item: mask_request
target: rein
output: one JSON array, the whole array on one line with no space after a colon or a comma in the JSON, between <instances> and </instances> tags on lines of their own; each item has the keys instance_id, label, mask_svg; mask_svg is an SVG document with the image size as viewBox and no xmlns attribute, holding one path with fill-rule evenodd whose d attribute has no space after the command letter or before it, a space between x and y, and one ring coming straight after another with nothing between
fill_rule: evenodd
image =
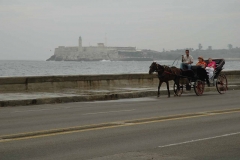
<instances>
[{"instance_id":1,"label":"rein","mask_svg":"<svg viewBox=\"0 0 240 160\"><path fill-rule=\"evenodd\" d=\"M171 74L172 75L176 75L167 71L164 71L164 73Z\"/></svg>"},{"instance_id":2,"label":"rein","mask_svg":"<svg viewBox=\"0 0 240 160\"><path fill-rule=\"evenodd\" d=\"M171 72L163 70L165 71L163 72L171 75L175 75L176 77L176 73L173 73L172 69L170 67L164 66L164 69L168 68L172 71Z\"/></svg>"},{"instance_id":3,"label":"rein","mask_svg":"<svg viewBox=\"0 0 240 160\"><path fill-rule=\"evenodd\" d=\"M177 76L177 74L176 73L173 73L172 69L169 67L164 65L162 66L163 67L163 71L161 75L158 75L159 78L163 78L167 73L168 75L174 75L174 76ZM161 70L159 70L159 66L161 66L161 65L157 64L157 67L156 67L157 69L156 69L157 72L160 72ZM166 71L166 69L170 69L170 71ZM171 72L170 71L171 71ZM164 74L165 73L165 74Z\"/></svg>"},{"instance_id":4,"label":"rein","mask_svg":"<svg viewBox=\"0 0 240 160\"><path fill-rule=\"evenodd\" d=\"M160 76L159 74L159 77L163 77L167 74L169 75L180 76L176 74L177 73L173 71L172 68L168 67L169 66L163 65L161 66L160 64L156 64L156 70L154 71L159 72L163 71L162 72ZM171 71L166 71L166 69L169 70Z\"/></svg>"}]
</instances>

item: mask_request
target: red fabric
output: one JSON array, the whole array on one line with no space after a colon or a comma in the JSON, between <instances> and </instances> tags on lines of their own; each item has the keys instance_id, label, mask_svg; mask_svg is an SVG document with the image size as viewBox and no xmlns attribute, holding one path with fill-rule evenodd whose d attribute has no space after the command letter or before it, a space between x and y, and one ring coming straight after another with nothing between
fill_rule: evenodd
<instances>
[{"instance_id":1,"label":"red fabric","mask_svg":"<svg viewBox=\"0 0 240 160\"><path fill-rule=\"evenodd\" d=\"M216 67L216 63L213 61L211 62L207 65L207 67L211 67L215 69Z\"/></svg>"},{"instance_id":2,"label":"red fabric","mask_svg":"<svg viewBox=\"0 0 240 160\"><path fill-rule=\"evenodd\" d=\"M207 65L206 62L202 61L200 63L200 61L195 65L204 65L204 69Z\"/></svg>"}]
</instances>

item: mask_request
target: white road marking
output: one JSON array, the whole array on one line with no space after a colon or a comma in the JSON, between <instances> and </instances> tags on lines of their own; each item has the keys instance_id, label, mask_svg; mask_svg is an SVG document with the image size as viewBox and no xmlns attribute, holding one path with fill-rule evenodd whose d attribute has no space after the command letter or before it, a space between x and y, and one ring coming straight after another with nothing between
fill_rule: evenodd
<instances>
[{"instance_id":1,"label":"white road marking","mask_svg":"<svg viewBox=\"0 0 240 160\"><path fill-rule=\"evenodd\" d=\"M84 115L88 115L101 114L111 113L122 112L129 112L134 110L136 109L131 109L133 110L123 110L115 111L101 112L89 113L81 114Z\"/></svg>"},{"instance_id":2,"label":"white road marking","mask_svg":"<svg viewBox=\"0 0 240 160\"><path fill-rule=\"evenodd\" d=\"M235 132L237 133L231 133L218 136L211 137L199 139L187 141L183 142L170 144L161 146L157 146L160 148L162 148L174 146L185 144L197 142L207 140L219 138L230 136L231 136L235 135L240 134L240 132Z\"/></svg>"}]
</instances>

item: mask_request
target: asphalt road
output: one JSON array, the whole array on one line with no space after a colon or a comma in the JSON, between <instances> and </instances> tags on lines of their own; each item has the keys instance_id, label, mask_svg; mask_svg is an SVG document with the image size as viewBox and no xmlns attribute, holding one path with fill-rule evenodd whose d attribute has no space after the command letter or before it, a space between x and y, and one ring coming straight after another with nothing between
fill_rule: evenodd
<instances>
[{"instance_id":1,"label":"asphalt road","mask_svg":"<svg viewBox=\"0 0 240 160\"><path fill-rule=\"evenodd\" d=\"M185 94L180 97L175 97L167 98L165 95L160 98L155 97L109 101L90 102L27 106L0 108L0 160L11 159L73 159L114 160L127 159L131 160L166 159L182 160L183 159L212 159L240 159L240 91L228 91L225 95L221 95L215 92L210 92L206 93L202 96L197 96L193 93Z\"/></svg>"}]
</instances>

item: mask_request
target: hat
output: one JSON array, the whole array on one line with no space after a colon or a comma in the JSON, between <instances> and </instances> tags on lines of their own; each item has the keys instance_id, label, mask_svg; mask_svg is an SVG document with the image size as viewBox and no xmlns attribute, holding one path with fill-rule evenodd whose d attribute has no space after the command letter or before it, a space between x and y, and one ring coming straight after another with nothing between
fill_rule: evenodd
<instances>
[{"instance_id":1,"label":"hat","mask_svg":"<svg viewBox=\"0 0 240 160\"><path fill-rule=\"evenodd\" d=\"M200 57L197 58L200 59L204 60L203 57L200 56Z\"/></svg>"}]
</instances>

